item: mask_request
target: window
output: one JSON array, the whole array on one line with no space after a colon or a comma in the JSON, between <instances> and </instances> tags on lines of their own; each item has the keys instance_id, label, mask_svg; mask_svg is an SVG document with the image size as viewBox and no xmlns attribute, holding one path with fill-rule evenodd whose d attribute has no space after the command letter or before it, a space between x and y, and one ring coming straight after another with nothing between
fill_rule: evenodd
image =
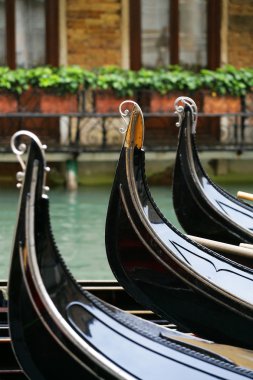
<instances>
[{"instance_id":1,"label":"window","mask_svg":"<svg viewBox=\"0 0 253 380\"><path fill-rule=\"evenodd\" d=\"M4 0L0 0L0 65L6 65L6 42L5 44L6 38L6 33L5 6L5 2Z\"/></svg>"},{"instance_id":2,"label":"window","mask_svg":"<svg viewBox=\"0 0 253 380\"><path fill-rule=\"evenodd\" d=\"M154 2L150 0L130 0L130 67L133 69L138 69L143 66L146 67L155 67L170 64L179 64L188 68L208 67L212 69L220 65L220 34L221 12L221 0L158 0Z\"/></svg>"},{"instance_id":3,"label":"window","mask_svg":"<svg viewBox=\"0 0 253 380\"><path fill-rule=\"evenodd\" d=\"M7 65L12 68L19 67L32 67L37 65L50 64L56 66L58 65L59 49L59 36L58 27L59 23L58 6L59 0L0 0L0 65Z\"/></svg>"},{"instance_id":4,"label":"window","mask_svg":"<svg viewBox=\"0 0 253 380\"><path fill-rule=\"evenodd\" d=\"M16 67L29 67L45 64L46 53L45 48L45 0L16 0L15 15L16 33L15 37L16 43Z\"/></svg>"},{"instance_id":5,"label":"window","mask_svg":"<svg viewBox=\"0 0 253 380\"><path fill-rule=\"evenodd\" d=\"M154 0L141 0L141 35L142 57L142 66L148 67L163 66L169 64L170 60L169 53L169 31L168 27L169 23L169 4L168 0L152 1Z\"/></svg>"},{"instance_id":6,"label":"window","mask_svg":"<svg viewBox=\"0 0 253 380\"><path fill-rule=\"evenodd\" d=\"M179 3L179 64L185 67L203 67L207 66L207 17L203 17L203 15L207 15L207 0L180 0Z\"/></svg>"}]
</instances>

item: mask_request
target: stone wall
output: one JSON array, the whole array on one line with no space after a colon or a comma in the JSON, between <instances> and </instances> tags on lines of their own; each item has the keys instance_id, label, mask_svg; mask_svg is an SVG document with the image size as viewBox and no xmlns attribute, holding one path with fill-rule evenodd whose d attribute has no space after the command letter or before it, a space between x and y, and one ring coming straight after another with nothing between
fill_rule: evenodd
<instances>
[{"instance_id":1,"label":"stone wall","mask_svg":"<svg viewBox=\"0 0 253 380\"><path fill-rule=\"evenodd\" d=\"M103 0L103 2L96 0L66 0L66 18L67 40L67 58L68 64L76 64L89 69L95 67L113 64L121 66L121 0Z\"/></svg>"},{"instance_id":2,"label":"stone wall","mask_svg":"<svg viewBox=\"0 0 253 380\"><path fill-rule=\"evenodd\" d=\"M228 0L228 31L227 35L228 59L228 63L238 67L248 66L252 66L253 60L253 51L252 47L253 31L253 0Z\"/></svg>"}]
</instances>

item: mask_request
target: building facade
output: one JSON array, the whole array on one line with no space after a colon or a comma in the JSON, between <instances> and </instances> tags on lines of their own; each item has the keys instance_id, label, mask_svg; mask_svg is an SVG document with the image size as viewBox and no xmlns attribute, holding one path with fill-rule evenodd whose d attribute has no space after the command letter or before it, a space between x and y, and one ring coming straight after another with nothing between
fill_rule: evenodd
<instances>
[{"instance_id":1,"label":"building facade","mask_svg":"<svg viewBox=\"0 0 253 380\"><path fill-rule=\"evenodd\" d=\"M77 64L88 69L106 65L116 65L126 68L155 67L170 64L177 64L192 68L207 67L212 69L228 63L238 67L251 66L253 61L252 41L253 33L253 0L159 0L155 1L149 0L0 0L0 65L7 65L12 68L37 66L46 64L57 65Z\"/></svg>"},{"instance_id":2,"label":"building facade","mask_svg":"<svg viewBox=\"0 0 253 380\"><path fill-rule=\"evenodd\" d=\"M152 68L172 64L178 64L186 68L194 69L205 67L211 70L229 63L238 68L252 66L253 58L252 42L253 38L253 0L245 0L99 0L0 0L0 66L7 66L11 68L40 66L46 64L55 66L66 65L77 65L89 69L107 65L115 65L136 70L142 67ZM118 120L115 128L111 118L107 120L108 126L102 118L80 119L80 123L73 119L73 125L67 117L60 118L21 120L1 119L1 144L7 136L9 145L9 135L18 128L28 128L31 124L34 131L40 133L47 142L51 139L62 144L68 144L72 137L71 130L76 137L78 124L81 145L89 145L88 133L93 139L98 139L98 146L102 145L106 129L108 142L118 142ZM174 135L166 117L151 118L146 121L147 131L145 138L155 145L156 139L171 143L171 136L177 139L177 129ZM219 119L210 119L205 125L209 143L212 137L224 143L237 139L230 123L235 124L237 135L241 133L233 119L231 123L225 116L220 128ZM253 141L252 120L248 119L244 133L248 141ZM103 174L108 166L106 162L102 170ZM161 170L161 161L159 161L159 170ZM253 106L251 100L249 108ZM95 163L92 156L91 163Z\"/></svg>"}]
</instances>

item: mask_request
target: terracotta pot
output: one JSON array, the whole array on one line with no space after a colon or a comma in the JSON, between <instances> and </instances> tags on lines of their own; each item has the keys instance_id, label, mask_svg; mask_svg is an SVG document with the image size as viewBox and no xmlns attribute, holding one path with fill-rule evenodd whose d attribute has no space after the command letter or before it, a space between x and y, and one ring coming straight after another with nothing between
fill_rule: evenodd
<instances>
[{"instance_id":1,"label":"terracotta pot","mask_svg":"<svg viewBox=\"0 0 253 380\"><path fill-rule=\"evenodd\" d=\"M253 93L247 93L245 97L246 111L249 112L253 112Z\"/></svg>"},{"instance_id":2,"label":"terracotta pot","mask_svg":"<svg viewBox=\"0 0 253 380\"><path fill-rule=\"evenodd\" d=\"M141 107L144 112L149 112L154 113L159 112L163 113L174 112L175 109L174 104L175 101L179 96L186 95L176 91L173 91L170 93L163 95L158 92L150 90L143 90L139 92L138 97L138 101Z\"/></svg>"},{"instance_id":3,"label":"terracotta pot","mask_svg":"<svg viewBox=\"0 0 253 380\"><path fill-rule=\"evenodd\" d=\"M172 92L168 94L163 95L158 93L159 92L153 92L150 99L150 112L174 112L175 110L174 104L176 99L180 96L184 95L183 94L178 92Z\"/></svg>"},{"instance_id":4,"label":"terracotta pot","mask_svg":"<svg viewBox=\"0 0 253 380\"><path fill-rule=\"evenodd\" d=\"M3 113L14 113L18 111L18 104L17 95L11 93L5 92L1 92L0 95L0 112Z\"/></svg>"},{"instance_id":5,"label":"terracotta pot","mask_svg":"<svg viewBox=\"0 0 253 380\"><path fill-rule=\"evenodd\" d=\"M1 117L0 121L1 123L0 138L2 147L3 146L9 146L11 136L16 132L18 127L19 127L19 120L16 118L9 118L7 114L19 112L18 111L18 96L12 93L6 91L4 91L0 93L0 113L6 115L6 117Z\"/></svg>"},{"instance_id":6,"label":"terracotta pot","mask_svg":"<svg viewBox=\"0 0 253 380\"><path fill-rule=\"evenodd\" d=\"M78 99L76 94L72 94L58 95L53 93L49 93L39 89L33 88L28 89L28 90L21 94L20 99L19 108L21 112L27 112L50 113L69 113L78 111Z\"/></svg>"},{"instance_id":7,"label":"terracotta pot","mask_svg":"<svg viewBox=\"0 0 253 380\"><path fill-rule=\"evenodd\" d=\"M120 97L116 95L113 91L109 90L97 90L93 92L94 106L94 111L98 113L119 113L119 106L123 101L128 100L132 100L136 101L136 97L134 96L130 97L128 96L124 97Z\"/></svg>"},{"instance_id":8,"label":"terracotta pot","mask_svg":"<svg viewBox=\"0 0 253 380\"><path fill-rule=\"evenodd\" d=\"M228 95L224 96L207 93L203 95L203 112L206 113L210 113L214 114L215 113L219 114L226 113L236 113L241 111L241 101L240 97L237 97Z\"/></svg>"},{"instance_id":9,"label":"terracotta pot","mask_svg":"<svg viewBox=\"0 0 253 380\"><path fill-rule=\"evenodd\" d=\"M40 112L40 104L41 92L39 89L29 88L29 89L25 91L20 95L19 104L19 111L22 112Z\"/></svg>"},{"instance_id":10,"label":"terracotta pot","mask_svg":"<svg viewBox=\"0 0 253 380\"><path fill-rule=\"evenodd\" d=\"M78 110L78 98L76 94L71 94L59 95L43 92L45 93L41 93L40 104L40 111L43 113L68 113L77 112Z\"/></svg>"},{"instance_id":11,"label":"terracotta pot","mask_svg":"<svg viewBox=\"0 0 253 380\"><path fill-rule=\"evenodd\" d=\"M20 111L30 113L30 115L21 119L22 128L31 130L33 132L38 135L38 137L45 141L59 142L59 117L33 117L33 113L45 113L76 112L78 108L76 99L76 107L67 109L62 106L66 104L66 100L61 103L59 101L59 96L55 96L54 94L50 94L36 88L31 88L26 91L20 95L19 109ZM59 110L59 103L61 104L61 108Z\"/></svg>"}]
</instances>

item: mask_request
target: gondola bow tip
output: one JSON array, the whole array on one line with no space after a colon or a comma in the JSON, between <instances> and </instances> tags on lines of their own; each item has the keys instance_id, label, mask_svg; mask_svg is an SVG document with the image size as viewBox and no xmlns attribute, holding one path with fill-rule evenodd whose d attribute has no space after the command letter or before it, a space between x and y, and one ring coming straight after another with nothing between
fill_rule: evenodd
<instances>
[{"instance_id":1,"label":"gondola bow tip","mask_svg":"<svg viewBox=\"0 0 253 380\"><path fill-rule=\"evenodd\" d=\"M175 108L175 112L179 119L177 123L176 121L176 126L180 128L186 114L187 110L189 110L192 116L192 128L191 132L196 134L196 130L198 111L197 106L195 102L192 98L183 96L181 96L176 99L174 104Z\"/></svg>"},{"instance_id":2,"label":"gondola bow tip","mask_svg":"<svg viewBox=\"0 0 253 380\"><path fill-rule=\"evenodd\" d=\"M31 140L31 144L35 144L40 152L43 160L44 166L44 187L43 185L44 194L49 191L49 187L45 185L46 179L46 175L51 169L46 165L45 152L46 148L47 150L47 145L43 144L38 137L38 136L31 132L26 130L20 130L13 134L11 138L10 144L12 151L16 156L21 166L22 171L18 171L16 176L17 182L17 187L22 188L24 178L26 169L26 163L23 158L23 155L28 152L27 142L27 138ZM20 143L20 139L24 139L24 141Z\"/></svg>"},{"instance_id":3,"label":"gondola bow tip","mask_svg":"<svg viewBox=\"0 0 253 380\"><path fill-rule=\"evenodd\" d=\"M144 120L143 113L140 106L135 102L131 100L127 100L122 102L119 107L119 111L123 119L126 124L126 128L121 128L121 132L126 134L124 143L124 147L128 148L132 147L136 147L140 149L143 147L144 135ZM131 110L128 108L124 108L127 104L132 106Z\"/></svg>"}]
</instances>

